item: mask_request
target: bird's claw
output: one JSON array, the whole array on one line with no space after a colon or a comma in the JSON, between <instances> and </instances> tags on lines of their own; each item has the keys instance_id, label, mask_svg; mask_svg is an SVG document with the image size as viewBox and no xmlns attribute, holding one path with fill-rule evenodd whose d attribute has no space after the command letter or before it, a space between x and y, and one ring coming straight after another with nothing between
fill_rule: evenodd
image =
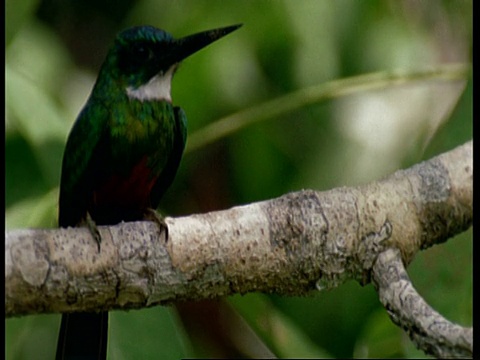
<instances>
[{"instance_id":1,"label":"bird's claw","mask_svg":"<svg viewBox=\"0 0 480 360\"><path fill-rule=\"evenodd\" d=\"M169 235L168 232L168 226L166 222L164 217L154 209L150 208L148 208L145 212L144 216L145 220L149 220L154 222L159 226L161 234L164 230L165 234L165 239L167 240Z\"/></svg>"},{"instance_id":2,"label":"bird's claw","mask_svg":"<svg viewBox=\"0 0 480 360\"><path fill-rule=\"evenodd\" d=\"M87 228L88 228L93 237L97 244L98 248L98 252L100 253L101 247L101 243L102 239L99 231L95 222L91 217L89 213L87 211L87 215L85 220Z\"/></svg>"}]
</instances>

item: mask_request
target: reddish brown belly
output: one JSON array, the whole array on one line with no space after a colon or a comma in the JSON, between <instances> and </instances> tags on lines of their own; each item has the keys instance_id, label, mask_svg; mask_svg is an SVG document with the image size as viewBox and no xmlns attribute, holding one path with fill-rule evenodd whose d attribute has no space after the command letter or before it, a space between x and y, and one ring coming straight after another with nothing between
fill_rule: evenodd
<instances>
[{"instance_id":1,"label":"reddish brown belly","mask_svg":"<svg viewBox=\"0 0 480 360\"><path fill-rule=\"evenodd\" d=\"M147 165L147 156L145 156L131 170L127 176L121 176L114 174L105 180L93 193L93 205L98 208L107 207L116 207L137 210L143 210L150 206L150 195L153 187L158 177L153 175L151 170Z\"/></svg>"}]
</instances>

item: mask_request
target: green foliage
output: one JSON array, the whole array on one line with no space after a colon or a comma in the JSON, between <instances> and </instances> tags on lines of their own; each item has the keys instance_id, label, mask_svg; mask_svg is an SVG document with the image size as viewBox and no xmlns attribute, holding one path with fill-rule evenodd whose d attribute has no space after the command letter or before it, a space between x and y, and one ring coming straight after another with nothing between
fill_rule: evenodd
<instances>
[{"instance_id":1,"label":"green foliage","mask_svg":"<svg viewBox=\"0 0 480 360\"><path fill-rule=\"evenodd\" d=\"M103 2L6 1L6 230L27 227L55 227L60 166L67 133L90 91L99 66L116 32L133 24L149 24L165 29L175 36L237 23L245 24L239 31L186 60L174 77L172 98L186 111L190 136L221 118L260 106L281 97L289 100L298 91L349 76L396 70L419 72L454 62L470 64L472 41L472 0L427 2L334 0L264 1L179 0L175 1L146 0L141 2L120 1L115 12ZM472 81L463 92L461 81L422 80L399 85L391 84L377 90L365 89L349 95L339 94L308 103L270 118L264 112L262 120L221 136L219 141L186 153L175 182L161 203L161 211L172 216L218 209L277 196L304 188L322 189L364 183L450 149L472 138ZM377 299L372 286L361 287L352 282L306 298L285 298L256 294L228 299L266 345L279 357L422 357L402 331L392 324ZM440 312L463 325L472 325L472 236L469 232L419 254L408 270L420 293ZM112 315L109 347L112 358L149 358L196 357L189 344L196 334L184 332L172 309L156 308ZM6 359L32 358L32 354L51 359L55 346L60 317L52 315L10 319L6 322Z\"/></svg>"},{"instance_id":2,"label":"green foliage","mask_svg":"<svg viewBox=\"0 0 480 360\"><path fill-rule=\"evenodd\" d=\"M182 328L176 315L173 309L162 307L126 312L111 312L109 322L109 340L108 348L109 356L114 359L132 359L136 358L149 359L176 359L192 357L194 356L190 348L186 334L182 333Z\"/></svg>"}]
</instances>

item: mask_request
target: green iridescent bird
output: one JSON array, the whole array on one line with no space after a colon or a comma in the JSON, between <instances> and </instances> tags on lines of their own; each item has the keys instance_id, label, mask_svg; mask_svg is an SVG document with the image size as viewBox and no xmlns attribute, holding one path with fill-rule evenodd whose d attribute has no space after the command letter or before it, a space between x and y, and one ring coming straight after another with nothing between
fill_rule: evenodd
<instances>
[{"instance_id":1,"label":"green iridescent bird","mask_svg":"<svg viewBox=\"0 0 480 360\"><path fill-rule=\"evenodd\" d=\"M134 27L121 32L117 37L105 60L88 101L78 117L69 135L63 159L59 203L59 227L90 225L106 225L151 218L152 210L157 208L161 198L174 179L182 156L186 141L186 118L182 109L172 105L170 91L172 78L180 61L241 26L236 25L203 32L177 39L162 30L149 26ZM108 312L96 313L63 314L57 350L57 359L79 358L86 359L106 359Z\"/></svg>"}]
</instances>

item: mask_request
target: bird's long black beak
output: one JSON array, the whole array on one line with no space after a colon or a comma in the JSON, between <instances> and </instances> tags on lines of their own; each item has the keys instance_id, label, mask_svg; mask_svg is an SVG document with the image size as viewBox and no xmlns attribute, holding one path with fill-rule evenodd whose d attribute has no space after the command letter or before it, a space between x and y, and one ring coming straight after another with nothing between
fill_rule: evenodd
<instances>
[{"instance_id":1,"label":"bird's long black beak","mask_svg":"<svg viewBox=\"0 0 480 360\"><path fill-rule=\"evenodd\" d=\"M169 62L173 63L182 61L184 59L215 41L234 31L242 26L242 24L238 24L230 26L206 31L198 33L181 38L174 41L174 47L169 55Z\"/></svg>"}]
</instances>

